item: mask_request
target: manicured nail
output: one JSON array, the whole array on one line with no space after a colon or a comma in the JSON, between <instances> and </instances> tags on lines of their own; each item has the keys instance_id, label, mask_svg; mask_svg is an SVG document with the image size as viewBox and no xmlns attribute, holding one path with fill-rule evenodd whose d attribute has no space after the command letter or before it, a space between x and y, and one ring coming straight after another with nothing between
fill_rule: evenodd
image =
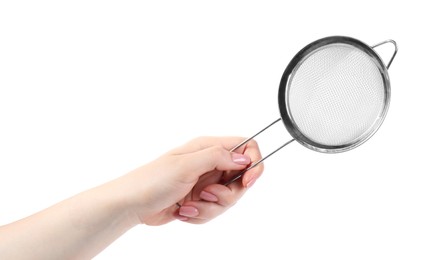
<instances>
[{"instance_id":1,"label":"manicured nail","mask_svg":"<svg viewBox=\"0 0 444 260\"><path fill-rule=\"evenodd\" d=\"M184 216L178 215L174 217L177 217L175 218L181 221L186 221L190 218Z\"/></svg>"},{"instance_id":2,"label":"manicured nail","mask_svg":"<svg viewBox=\"0 0 444 260\"><path fill-rule=\"evenodd\" d=\"M202 198L204 200L212 202L217 202L218 200L217 196L214 195L214 194L204 191L203 190L200 194L200 198Z\"/></svg>"},{"instance_id":3,"label":"manicured nail","mask_svg":"<svg viewBox=\"0 0 444 260\"><path fill-rule=\"evenodd\" d=\"M238 164L242 165L246 165L250 164L251 160L247 155L236 153L232 153L232 161Z\"/></svg>"},{"instance_id":4,"label":"manicured nail","mask_svg":"<svg viewBox=\"0 0 444 260\"><path fill-rule=\"evenodd\" d=\"M182 206L179 210L179 215L186 217L195 217L199 215L199 212L197 208L190 206Z\"/></svg>"}]
</instances>

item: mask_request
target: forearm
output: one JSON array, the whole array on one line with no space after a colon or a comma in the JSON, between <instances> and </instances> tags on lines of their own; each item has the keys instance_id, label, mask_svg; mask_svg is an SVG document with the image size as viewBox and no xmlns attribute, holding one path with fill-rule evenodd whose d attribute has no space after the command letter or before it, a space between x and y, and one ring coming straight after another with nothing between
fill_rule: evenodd
<instances>
[{"instance_id":1,"label":"forearm","mask_svg":"<svg viewBox=\"0 0 444 260\"><path fill-rule=\"evenodd\" d=\"M79 194L31 216L0 228L0 259L85 259L93 257L124 233L139 222L127 206L127 202L118 180L111 182Z\"/></svg>"},{"instance_id":2,"label":"forearm","mask_svg":"<svg viewBox=\"0 0 444 260\"><path fill-rule=\"evenodd\" d=\"M244 138L207 138L198 138L115 180L72 197L34 215L0 228L0 259L87 259L92 258L128 230L139 223L150 225L161 225L177 219L190 223L200 224L208 221L219 215L234 204L260 175L263 169L261 164L243 175L242 182L235 182L227 186L219 184L225 182L224 173L237 174L253 161L259 161L261 157L256 143L251 141L247 144L243 154L230 152L228 147L233 147ZM178 209L177 202L182 203Z\"/></svg>"}]
</instances>

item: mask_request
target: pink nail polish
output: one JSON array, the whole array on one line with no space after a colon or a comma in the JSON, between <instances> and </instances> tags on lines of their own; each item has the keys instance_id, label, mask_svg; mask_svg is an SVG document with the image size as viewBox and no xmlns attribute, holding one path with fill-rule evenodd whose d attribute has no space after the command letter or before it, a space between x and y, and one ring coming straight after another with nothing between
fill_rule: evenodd
<instances>
[{"instance_id":1,"label":"pink nail polish","mask_svg":"<svg viewBox=\"0 0 444 260\"><path fill-rule=\"evenodd\" d=\"M174 217L177 217L175 218L181 221L186 221L190 218L184 216L178 215Z\"/></svg>"},{"instance_id":2,"label":"pink nail polish","mask_svg":"<svg viewBox=\"0 0 444 260\"><path fill-rule=\"evenodd\" d=\"M186 217L195 217L199 215L198 209L194 207L190 206L181 206L179 210L179 215Z\"/></svg>"},{"instance_id":3,"label":"pink nail polish","mask_svg":"<svg viewBox=\"0 0 444 260\"><path fill-rule=\"evenodd\" d=\"M204 200L212 202L217 202L218 200L217 196L214 195L214 194L204 191L203 190L200 194L200 198L202 198Z\"/></svg>"},{"instance_id":4,"label":"pink nail polish","mask_svg":"<svg viewBox=\"0 0 444 260\"><path fill-rule=\"evenodd\" d=\"M232 161L238 164L242 165L246 165L250 164L251 160L247 155L235 153L232 153Z\"/></svg>"}]
</instances>

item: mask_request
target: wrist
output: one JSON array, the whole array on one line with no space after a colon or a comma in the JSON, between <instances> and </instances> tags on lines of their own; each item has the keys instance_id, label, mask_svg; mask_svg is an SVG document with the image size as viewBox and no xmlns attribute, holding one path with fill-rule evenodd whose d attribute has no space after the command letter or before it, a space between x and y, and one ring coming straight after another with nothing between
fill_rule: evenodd
<instances>
[{"instance_id":1,"label":"wrist","mask_svg":"<svg viewBox=\"0 0 444 260\"><path fill-rule=\"evenodd\" d=\"M104 205L107 209L110 215L115 217L115 221L121 222L122 227L129 229L141 223L141 222L137 214L136 207L134 192L132 185L125 176L116 179L101 186L97 187L98 191L97 192L101 193L105 200Z\"/></svg>"}]
</instances>

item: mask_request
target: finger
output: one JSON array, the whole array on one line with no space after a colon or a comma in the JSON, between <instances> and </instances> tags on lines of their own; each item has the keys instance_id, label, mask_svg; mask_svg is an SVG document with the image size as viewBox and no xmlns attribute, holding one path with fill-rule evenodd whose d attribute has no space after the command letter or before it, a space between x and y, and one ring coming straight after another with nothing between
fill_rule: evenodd
<instances>
[{"instance_id":1,"label":"finger","mask_svg":"<svg viewBox=\"0 0 444 260\"><path fill-rule=\"evenodd\" d=\"M263 163L260 163L243 174L241 181L244 187L251 187L255 182L262 174L264 169L264 167ZM246 145L245 149L244 154L249 156L251 159L252 164L262 159L262 158L257 142L253 140L250 140ZM227 172L224 177L224 181L227 182L235 177L240 173L238 172Z\"/></svg>"},{"instance_id":2,"label":"finger","mask_svg":"<svg viewBox=\"0 0 444 260\"><path fill-rule=\"evenodd\" d=\"M242 178L242 183L244 187L250 188L255 182L262 174L264 170L264 165L265 164L261 163L244 173L244 174ZM261 160L262 158L257 142L253 140L249 141L251 142L248 142L246 147L245 154L249 156L252 160L253 163Z\"/></svg>"},{"instance_id":3,"label":"finger","mask_svg":"<svg viewBox=\"0 0 444 260\"><path fill-rule=\"evenodd\" d=\"M223 148L219 146L214 146L196 152L180 155L179 156L177 162L178 169L184 174L185 174L190 178L194 179L199 177L207 172L214 170L226 171L237 170L241 170L245 168L251 161L250 157L247 155L232 153Z\"/></svg>"},{"instance_id":4,"label":"finger","mask_svg":"<svg viewBox=\"0 0 444 260\"><path fill-rule=\"evenodd\" d=\"M225 207L230 207L233 205L243 196L247 189L240 184L238 181L227 186L219 184L214 184L206 186L200 193L199 196L201 199L209 202L213 202Z\"/></svg>"},{"instance_id":5,"label":"finger","mask_svg":"<svg viewBox=\"0 0 444 260\"><path fill-rule=\"evenodd\" d=\"M214 146L220 146L226 149L226 150L230 150L237 145L247 138L241 137L198 137L179 147L175 149L170 151L171 154L181 154L194 152Z\"/></svg>"},{"instance_id":6,"label":"finger","mask_svg":"<svg viewBox=\"0 0 444 260\"><path fill-rule=\"evenodd\" d=\"M246 143L243 149L242 153L249 156L251 158L251 162L252 164L262 159L262 158L257 142L253 140L251 140L247 143ZM238 175L238 172L226 172L224 177L227 181L234 177ZM258 164L256 167L261 166L257 169L258 173L263 171L263 165Z\"/></svg>"},{"instance_id":7,"label":"finger","mask_svg":"<svg viewBox=\"0 0 444 260\"><path fill-rule=\"evenodd\" d=\"M178 209L175 216L179 219L186 222L196 224L200 224L205 223L214 218L220 215L230 207L225 207L220 205L216 203L204 201L188 201Z\"/></svg>"},{"instance_id":8,"label":"finger","mask_svg":"<svg viewBox=\"0 0 444 260\"><path fill-rule=\"evenodd\" d=\"M249 188L259 179L263 172L264 168L263 163L261 163L244 173L242 177L242 183L243 187L248 188Z\"/></svg>"},{"instance_id":9,"label":"finger","mask_svg":"<svg viewBox=\"0 0 444 260\"><path fill-rule=\"evenodd\" d=\"M258 161L262 158L259 147L256 141L255 140L251 140L247 143L246 143L243 154L245 154L249 155L253 162L254 161Z\"/></svg>"}]
</instances>

